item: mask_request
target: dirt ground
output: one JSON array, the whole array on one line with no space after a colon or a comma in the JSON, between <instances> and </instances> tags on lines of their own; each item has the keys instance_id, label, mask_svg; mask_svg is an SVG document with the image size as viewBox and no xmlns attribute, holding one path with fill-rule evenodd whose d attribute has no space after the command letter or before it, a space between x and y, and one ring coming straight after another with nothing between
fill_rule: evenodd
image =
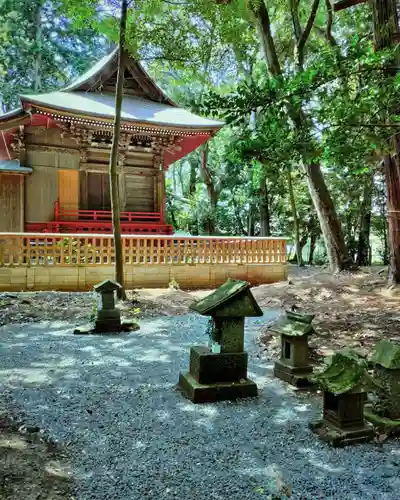
<instances>
[{"instance_id":1,"label":"dirt ground","mask_svg":"<svg viewBox=\"0 0 400 500\"><path fill-rule=\"evenodd\" d=\"M73 479L64 456L57 446L38 429L27 425L21 425L10 417L9 410L0 411L0 500L73 500Z\"/></svg>"},{"instance_id":2,"label":"dirt ground","mask_svg":"<svg viewBox=\"0 0 400 500\"><path fill-rule=\"evenodd\" d=\"M289 309L293 306L316 315L314 322L317 334L310 339L310 345L316 356L326 355L338 348L348 346L370 352L377 341L383 337L400 341L400 331L398 327L400 316L400 293L396 291L389 291L386 286L386 271L380 267L363 269L356 273L345 273L334 276L324 269L312 267L299 268L290 266L289 281L255 287L251 290L262 308ZM27 292L25 293L0 293L0 326L11 323L63 320L64 321L87 323L94 314L96 298L94 293ZM195 300L208 294L210 290L190 292L170 289L148 289L128 293L128 301L119 305L125 317L145 317L161 315L178 315L187 313L189 305ZM260 343L274 354L276 349L276 341L266 327Z\"/></svg>"},{"instance_id":3,"label":"dirt ground","mask_svg":"<svg viewBox=\"0 0 400 500\"><path fill-rule=\"evenodd\" d=\"M316 315L314 322L316 334L310 338L311 355L316 358L328 355L339 348L352 347L369 355L379 339L384 338L400 342L400 294L399 290L388 290L386 285L387 273L382 267L365 268L356 273L344 273L334 276L325 270L312 268L298 269L293 267L288 281L254 288L253 292L261 307L289 309L295 306L299 312L308 312ZM267 327L260 339L261 343L274 356L278 349L277 339L273 337Z\"/></svg>"},{"instance_id":4,"label":"dirt ground","mask_svg":"<svg viewBox=\"0 0 400 500\"><path fill-rule=\"evenodd\" d=\"M333 277L328 271L318 268L299 269L293 266L290 270L290 279L285 282L259 286L251 289L261 308L290 309L294 306L299 310L315 314L316 335L311 337L310 342L313 357L317 360L338 348L349 346L370 353L377 341L383 337L400 342L400 292L386 289L386 272L379 268L368 268L354 274L341 274ZM73 499L73 481L63 453L37 429L26 429L11 419L8 413L0 409L0 499L49 500ZM12 323L58 320L86 323L93 315L96 298L93 293L79 293L34 292L30 293L0 293L0 326ZM129 300L120 305L124 316L130 317L134 316L145 317L161 315L178 315L187 313L189 304L195 299L205 296L209 291L186 292L179 290L158 289L129 293ZM260 337L260 348L265 354L276 356L278 351L278 343L266 326Z\"/></svg>"}]
</instances>

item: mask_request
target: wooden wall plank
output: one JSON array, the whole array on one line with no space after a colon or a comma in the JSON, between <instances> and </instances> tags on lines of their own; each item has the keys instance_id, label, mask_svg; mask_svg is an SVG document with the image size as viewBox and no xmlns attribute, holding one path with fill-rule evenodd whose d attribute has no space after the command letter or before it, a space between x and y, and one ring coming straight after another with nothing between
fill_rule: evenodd
<instances>
[{"instance_id":1,"label":"wooden wall plank","mask_svg":"<svg viewBox=\"0 0 400 500\"><path fill-rule=\"evenodd\" d=\"M23 220L23 199L23 192L21 192L21 176L23 182L23 176L19 175L6 174L2 173L0 177L0 231L3 232L23 231L23 227L21 227L21 220Z\"/></svg>"},{"instance_id":2,"label":"wooden wall plank","mask_svg":"<svg viewBox=\"0 0 400 500\"><path fill-rule=\"evenodd\" d=\"M79 182L79 171L75 170L58 170L58 197L60 205L60 210L79 210L79 193L80 189Z\"/></svg>"},{"instance_id":3,"label":"wooden wall plank","mask_svg":"<svg viewBox=\"0 0 400 500\"><path fill-rule=\"evenodd\" d=\"M26 222L45 222L53 220L54 216L54 204L58 197L58 180L57 169L50 167L34 167L31 175L26 178L25 189L26 217L25 215Z\"/></svg>"},{"instance_id":4,"label":"wooden wall plank","mask_svg":"<svg viewBox=\"0 0 400 500\"><path fill-rule=\"evenodd\" d=\"M58 153L56 150L52 151L39 151L31 150L27 147L26 156L26 166L34 167L39 166L58 168L65 169L79 169L80 158L78 154Z\"/></svg>"},{"instance_id":5,"label":"wooden wall plank","mask_svg":"<svg viewBox=\"0 0 400 500\"><path fill-rule=\"evenodd\" d=\"M155 210L154 195L154 177L126 174L125 177L125 209L128 211L141 212L139 211L147 212L151 212Z\"/></svg>"}]
</instances>

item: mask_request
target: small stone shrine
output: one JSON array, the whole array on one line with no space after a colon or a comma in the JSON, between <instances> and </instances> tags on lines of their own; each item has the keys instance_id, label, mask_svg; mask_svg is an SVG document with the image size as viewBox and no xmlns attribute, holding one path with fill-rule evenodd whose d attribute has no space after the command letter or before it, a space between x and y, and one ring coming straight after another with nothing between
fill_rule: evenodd
<instances>
[{"instance_id":1,"label":"small stone shrine","mask_svg":"<svg viewBox=\"0 0 400 500\"><path fill-rule=\"evenodd\" d=\"M373 382L368 372L368 365L367 360L351 350L343 349L332 356L326 369L314 377L315 382L323 389L323 420L310 424L311 429L318 434L321 439L336 447L368 441L374 437L374 428L364 421L364 406L366 391L374 386Z\"/></svg>"},{"instance_id":2,"label":"small stone shrine","mask_svg":"<svg viewBox=\"0 0 400 500\"><path fill-rule=\"evenodd\" d=\"M367 406L365 409L365 418L377 427L381 429L387 434L400 434L400 344L392 342L388 340L380 340L377 345L371 359L374 365L374 371L373 375L376 386L373 403L371 407Z\"/></svg>"},{"instance_id":3,"label":"small stone shrine","mask_svg":"<svg viewBox=\"0 0 400 500\"><path fill-rule=\"evenodd\" d=\"M274 371L275 376L299 388L307 387L311 385L309 377L313 370L313 367L310 362L308 348L308 336L314 332L312 324L315 315L312 315L286 311L286 314L275 323L270 329L272 332L280 335L281 343L281 355L280 360L275 362Z\"/></svg>"},{"instance_id":4,"label":"small stone shrine","mask_svg":"<svg viewBox=\"0 0 400 500\"><path fill-rule=\"evenodd\" d=\"M191 305L190 309L210 318L210 346L193 346L190 351L190 363L189 372L180 374L178 386L187 397L194 403L210 402L257 396L257 387L255 383L247 378L248 355L244 350L244 326L246 317L263 315L250 290L250 283L243 281L230 279L214 292L203 299Z\"/></svg>"},{"instance_id":5,"label":"small stone shrine","mask_svg":"<svg viewBox=\"0 0 400 500\"><path fill-rule=\"evenodd\" d=\"M121 315L120 310L115 307L115 291L122 287L120 284L111 280L106 280L94 286L94 290L99 294L98 299L98 304L94 327L90 325L77 328L74 332L75 334L106 333L113 333L126 332L139 329L138 325L133 321L121 321Z\"/></svg>"}]
</instances>

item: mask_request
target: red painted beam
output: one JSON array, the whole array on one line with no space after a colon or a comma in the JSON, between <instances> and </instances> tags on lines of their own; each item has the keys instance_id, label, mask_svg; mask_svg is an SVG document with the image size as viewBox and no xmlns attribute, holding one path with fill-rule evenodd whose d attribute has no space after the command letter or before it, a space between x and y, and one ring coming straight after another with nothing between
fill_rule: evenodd
<instances>
[{"instance_id":1,"label":"red painted beam","mask_svg":"<svg viewBox=\"0 0 400 500\"><path fill-rule=\"evenodd\" d=\"M365 3L369 0L339 0L334 3L333 6L334 11L337 12L351 7L360 4Z\"/></svg>"}]
</instances>

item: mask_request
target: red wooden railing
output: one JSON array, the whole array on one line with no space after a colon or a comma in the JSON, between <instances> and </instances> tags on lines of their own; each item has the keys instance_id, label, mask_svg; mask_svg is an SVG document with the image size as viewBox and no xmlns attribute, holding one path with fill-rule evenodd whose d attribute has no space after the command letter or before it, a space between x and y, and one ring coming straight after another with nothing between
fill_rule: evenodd
<instances>
[{"instance_id":1,"label":"red wooden railing","mask_svg":"<svg viewBox=\"0 0 400 500\"><path fill-rule=\"evenodd\" d=\"M75 220L102 221L112 221L112 214L111 210L93 210L69 209L61 208L58 200L56 200L54 213L55 217L55 221ZM121 222L126 222L130 223L139 222L161 223L161 212L128 212L124 211L119 213Z\"/></svg>"},{"instance_id":2,"label":"red wooden railing","mask_svg":"<svg viewBox=\"0 0 400 500\"><path fill-rule=\"evenodd\" d=\"M28 222L25 226L25 231L32 232L51 232L74 233L78 232L83 233L112 233L112 214L111 210L82 210L74 208L61 208L58 200L56 200L54 210L54 220L47 222ZM161 212L128 212L124 211L120 213L121 229L122 233L127 234L163 234L168 235L173 233L173 227L165 223L163 213Z\"/></svg>"}]
</instances>

